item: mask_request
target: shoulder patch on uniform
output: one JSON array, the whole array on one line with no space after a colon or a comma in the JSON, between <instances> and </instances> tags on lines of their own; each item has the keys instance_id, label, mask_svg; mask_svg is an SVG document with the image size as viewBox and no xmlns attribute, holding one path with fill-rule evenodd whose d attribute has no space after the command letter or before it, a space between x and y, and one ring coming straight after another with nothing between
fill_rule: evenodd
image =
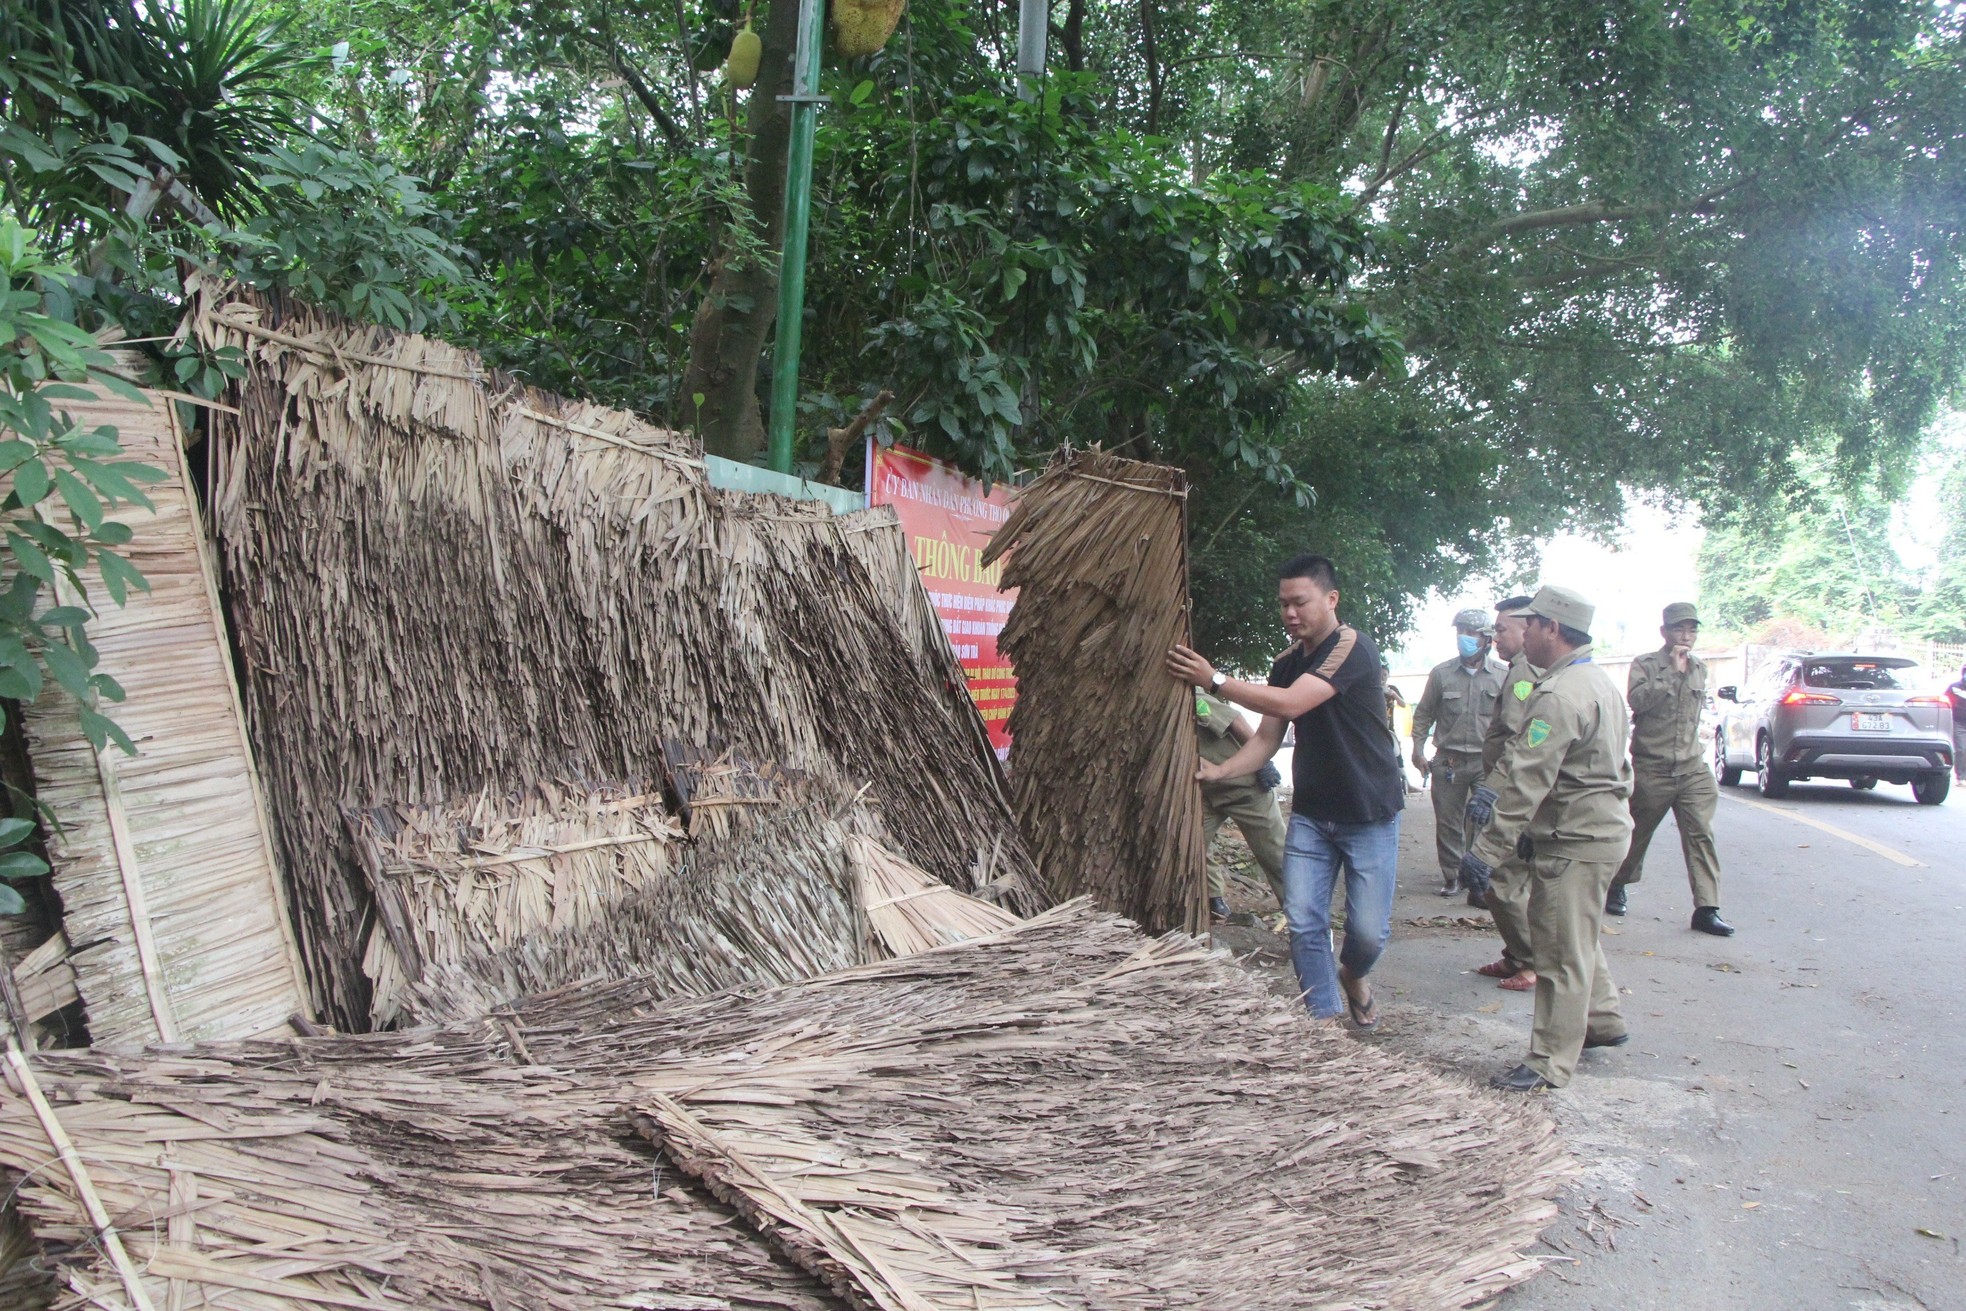
<instances>
[{"instance_id":1,"label":"shoulder patch on uniform","mask_svg":"<svg viewBox=\"0 0 1966 1311\"><path fill-rule=\"evenodd\" d=\"M1512 689L1513 695L1520 701L1526 701L1534 691L1535 684L1530 680L1524 679L1514 683Z\"/></svg>"},{"instance_id":2,"label":"shoulder patch on uniform","mask_svg":"<svg viewBox=\"0 0 1966 1311\"><path fill-rule=\"evenodd\" d=\"M1530 721L1525 730L1526 742L1532 747L1540 746L1548 739L1552 731L1550 724L1538 717Z\"/></svg>"}]
</instances>

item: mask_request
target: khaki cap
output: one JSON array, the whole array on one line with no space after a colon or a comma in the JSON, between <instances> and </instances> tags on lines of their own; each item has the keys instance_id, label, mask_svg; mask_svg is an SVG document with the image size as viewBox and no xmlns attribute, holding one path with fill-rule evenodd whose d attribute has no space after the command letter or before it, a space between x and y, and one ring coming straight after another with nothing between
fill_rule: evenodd
<instances>
[{"instance_id":1,"label":"khaki cap","mask_svg":"<svg viewBox=\"0 0 1966 1311\"><path fill-rule=\"evenodd\" d=\"M1589 633L1595 612L1594 606L1578 593L1569 589L1551 585L1545 585L1536 592L1528 609L1522 614L1542 617L1585 633Z\"/></svg>"},{"instance_id":2,"label":"khaki cap","mask_svg":"<svg viewBox=\"0 0 1966 1311\"><path fill-rule=\"evenodd\" d=\"M1676 602L1665 606L1663 613L1663 625L1669 627L1686 622L1691 622L1697 625L1700 621L1694 604L1689 602Z\"/></svg>"}]
</instances>

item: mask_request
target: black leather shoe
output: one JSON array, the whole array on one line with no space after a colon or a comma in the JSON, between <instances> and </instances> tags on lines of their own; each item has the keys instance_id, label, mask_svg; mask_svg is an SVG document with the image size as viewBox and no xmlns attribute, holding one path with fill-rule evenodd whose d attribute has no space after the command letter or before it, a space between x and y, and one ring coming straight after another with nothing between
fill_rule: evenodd
<instances>
[{"instance_id":1,"label":"black leather shoe","mask_svg":"<svg viewBox=\"0 0 1966 1311\"><path fill-rule=\"evenodd\" d=\"M1605 911L1609 915L1624 916L1627 912L1627 896L1625 887L1621 885L1613 885L1606 896Z\"/></svg>"},{"instance_id":2,"label":"black leather shoe","mask_svg":"<svg viewBox=\"0 0 1966 1311\"><path fill-rule=\"evenodd\" d=\"M1583 1044L1586 1049L1596 1048L1619 1047L1627 1044L1631 1040L1628 1032L1609 1038L1598 1038L1587 1035Z\"/></svg>"},{"instance_id":3,"label":"black leather shoe","mask_svg":"<svg viewBox=\"0 0 1966 1311\"><path fill-rule=\"evenodd\" d=\"M1698 907L1694 913L1690 926L1693 930L1721 937L1734 936L1735 928L1721 918L1717 907Z\"/></svg>"},{"instance_id":4,"label":"black leather shoe","mask_svg":"<svg viewBox=\"0 0 1966 1311\"><path fill-rule=\"evenodd\" d=\"M1211 918L1217 922L1226 921L1230 914L1230 908L1225 897L1209 897L1209 907Z\"/></svg>"},{"instance_id":5,"label":"black leather shoe","mask_svg":"<svg viewBox=\"0 0 1966 1311\"><path fill-rule=\"evenodd\" d=\"M1498 1090L1523 1093L1537 1092L1554 1088L1553 1084L1527 1065L1519 1065L1505 1074L1497 1076L1490 1080L1490 1086Z\"/></svg>"}]
</instances>

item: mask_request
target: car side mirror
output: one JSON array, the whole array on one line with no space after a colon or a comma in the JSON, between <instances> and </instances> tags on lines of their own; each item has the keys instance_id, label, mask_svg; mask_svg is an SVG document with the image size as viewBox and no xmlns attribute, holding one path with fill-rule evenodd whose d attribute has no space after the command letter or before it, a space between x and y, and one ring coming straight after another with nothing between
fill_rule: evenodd
<instances>
[{"instance_id":1,"label":"car side mirror","mask_svg":"<svg viewBox=\"0 0 1966 1311\"><path fill-rule=\"evenodd\" d=\"M1738 702L1738 690L1736 686L1729 685L1721 687L1715 693L1718 699L1731 702Z\"/></svg>"}]
</instances>

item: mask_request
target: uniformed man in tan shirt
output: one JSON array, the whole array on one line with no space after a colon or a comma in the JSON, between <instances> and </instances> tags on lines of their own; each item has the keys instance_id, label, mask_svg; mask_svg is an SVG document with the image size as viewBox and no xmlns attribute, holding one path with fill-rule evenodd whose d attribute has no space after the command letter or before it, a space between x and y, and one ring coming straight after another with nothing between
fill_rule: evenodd
<instances>
[{"instance_id":1,"label":"uniformed man in tan shirt","mask_svg":"<svg viewBox=\"0 0 1966 1311\"><path fill-rule=\"evenodd\" d=\"M1629 670L1627 698L1632 719L1631 752L1634 780L1631 808L1634 829L1631 847L1607 895L1606 913L1623 916L1627 908L1627 887L1640 881L1643 863L1654 833L1669 810L1675 818L1694 905L1691 928L1717 936L1731 936L1735 930L1719 914L1719 865L1714 837L1714 823L1719 793L1710 758L1711 744L1700 731L1709 678L1706 664L1690 652L1700 629L1695 605L1679 601L1664 608L1661 632L1664 648L1636 656Z\"/></svg>"},{"instance_id":2,"label":"uniformed man in tan shirt","mask_svg":"<svg viewBox=\"0 0 1966 1311\"><path fill-rule=\"evenodd\" d=\"M1267 763L1255 773L1201 784L1204 812L1204 842L1210 847L1225 822L1234 821L1256 862L1262 870L1281 910L1283 902L1282 872L1287 831L1275 791L1281 780L1275 765ZM1197 689L1195 708L1198 744L1203 761L1218 765L1232 758L1254 733L1233 705ZM1214 920L1226 920L1231 912L1226 899L1226 877L1222 867L1211 862L1208 869L1210 914Z\"/></svg>"},{"instance_id":3,"label":"uniformed man in tan shirt","mask_svg":"<svg viewBox=\"0 0 1966 1311\"><path fill-rule=\"evenodd\" d=\"M1595 608L1572 590L1544 585L1531 601L1523 638L1525 657L1546 672L1528 701L1523 730L1508 744L1493 779L1493 815L1460 865L1463 885L1485 893L1497 868L1515 854L1527 862L1529 889L1528 923L1537 977L1535 1015L1528 1057L1492 1083L1503 1090L1525 1092L1568 1085L1584 1047L1622 1046L1630 1037L1599 939L1606 892L1629 845L1631 776L1627 755L1628 716L1625 700L1591 657L1589 632Z\"/></svg>"},{"instance_id":4,"label":"uniformed man in tan shirt","mask_svg":"<svg viewBox=\"0 0 1966 1311\"><path fill-rule=\"evenodd\" d=\"M1509 597L1497 604L1494 643L1495 654L1510 663L1502 692L1485 737L1482 752L1482 780L1471 791L1467 809L1469 839L1492 818L1494 774L1508 742L1520 732L1526 722L1528 702L1544 672L1529 663L1521 648L1532 597ZM1502 954L1496 961L1478 968L1477 974L1498 979L1498 987L1516 992L1533 992L1536 980L1528 928L1528 871L1526 863L1512 855L1497 868L1485 899L1503 944Z\"/></svg>"},{"instance_id":5,"label":"uniformed man in tan shirt","mask_svg":"<svg viewBox=\"0 0 1966 1311\"><path fill-rule=\"evenodd\" d=\"M1412 761L1422 778L1429 780L1435 818L1436 854L1442 881L1441 896L1459 895L1458 866L1468 843L1464 814L1471 789L1478 780L1484 739L1500 695L1507 666L1490 653L1494 625L1485 611L1469 607L1456 614L1457 656L1434 667L1412 715ZM1429 759L1426 748L1430 732L1433 738L1433 756Z\"/></svg>"}]
</instances>

